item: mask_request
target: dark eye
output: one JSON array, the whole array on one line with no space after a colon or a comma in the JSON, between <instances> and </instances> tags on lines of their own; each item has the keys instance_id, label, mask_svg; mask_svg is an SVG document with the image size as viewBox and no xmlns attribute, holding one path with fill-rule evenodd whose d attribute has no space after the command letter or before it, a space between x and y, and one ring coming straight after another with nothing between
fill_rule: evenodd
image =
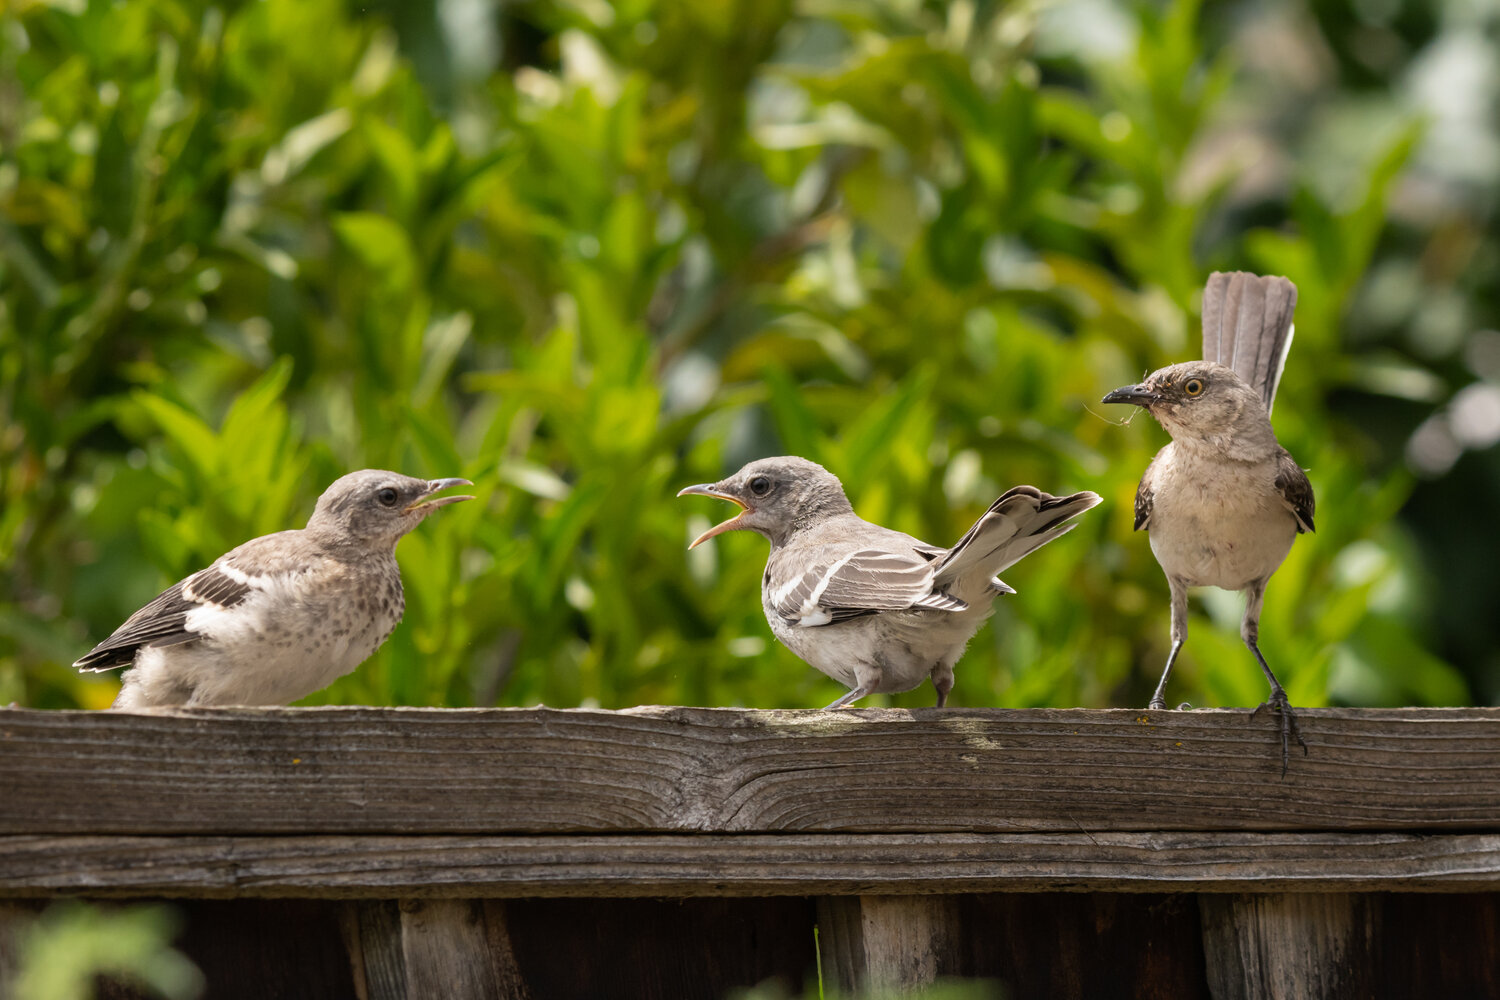
<instances>
[{"instance_id":1,"label":"dark eye","mask_svg":"<svg viewBox=\"0 0 1500 1000\"><path fill-rule=\"evenodd\" d=\"M1184 383L1183 388L1185 393L1189 396L1196 396L1202 393L1204 387L1204 383L1201 379L1195 378L1191 378Z\"/></svg>"},{"instance_id":2,"label":"dark eye","mask_svg":"<svg viewBox=\"0 0 1500 1000\"><path fill-rule=\"evenodd\" d=\"M768 477L761 475L751 479L748 485L751 492L756 496L761 497L770 492L771 488L771 482Z\"/></svg>"},{"instance_id":3,"label":"dark eye","mask_svg":"<svg viewBox=\"0 0 1500 1000\"><path fill-rule=\"evenodd\" d=\"M393 488L387 487L379 490L376 495L379 502L386 507L394 506L398 498L398 492Z\"/></svg>"}]
</instances>

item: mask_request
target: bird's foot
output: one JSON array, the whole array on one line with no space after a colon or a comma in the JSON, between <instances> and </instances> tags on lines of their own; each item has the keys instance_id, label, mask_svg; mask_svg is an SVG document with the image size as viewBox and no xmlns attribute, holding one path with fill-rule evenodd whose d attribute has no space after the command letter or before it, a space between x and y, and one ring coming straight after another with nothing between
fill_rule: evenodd
<instances>
[{"instance_id":1,"label":"bird's foot","mask_svg":"<svg viewBox=\"0 0 1500 1000\"><path fill-rule=\"evenodd\" d=\"M1189 711L1193 709L1193 705L1185 701L1176 706L1176 711Z\"/></svg>"},{"instance_id":2,"label":"bird's foot","mask_svg":"<svg viewBox=\"0 0 1500 1000\"><path fill-rule=\"evenodd\" d=\"M1158 696L1152 698L1148 705L1148 709L1157 710L1165 710L1167 707L1165 701L1162 697Z\"/></svg>"},{"instance_id":3,"label":"bird's foot","mask_svg":"<svg viewBox=\"0 0 1500 1000\"><path fill-rule=\"evenodd\" d=\"M1267 700L1255 709L1250 716L1252 721L1264 710L1269 710L1279 715L1281 720L1282 768L1283 779L1288 771L1290 739L1294 737L1303 750L1305 757L1308 753L1308 747L1300 731L1296 716L1283 689L1277 686L1271 693Z\"/></svg>"}]
</instances>

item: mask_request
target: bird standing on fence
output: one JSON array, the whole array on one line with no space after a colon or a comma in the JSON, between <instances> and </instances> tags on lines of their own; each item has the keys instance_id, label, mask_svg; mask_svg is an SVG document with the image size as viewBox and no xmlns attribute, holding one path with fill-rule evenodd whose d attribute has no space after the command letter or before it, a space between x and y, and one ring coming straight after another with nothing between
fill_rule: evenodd
<instances>
[{"instance_id":1,"label":"bird standing on fence","mask_svg":"<svg viewBox=\"0 0 1500 1000\"><path fill-rule=\"evenodd\" d=\"M1216 272L1209 279L1203 302L1203 361L1173 365L1152 373L1143 383L1112 390L1102 402L1135 404L1148 410L1173 437L1148 466L1136 494L1134 528L1148 528L1151 548L1168 579L1171 598L1171 651L1149 707L1163 710L1166 682L1187 635L1187 588L1200 585L1243 591L1247 601L1240 634L1270 684L1270 696L1251 716L1267 708L1280 715L1283 775L1286 770L1290 736L1307 750L1285 692L1256 645L1266 583L1285 558L1297 534L1314 530L1314 494L1307 476L1277 440L1268 417L1292 339L1296 288L1287 278Z\"/></svg>"},{"instance_id":2,"label":"bird standing on fence","mask_svg":"<svg viewBox=\"0 0 1500 1000\"><path fill-rule=\"evenodd\" d=\"M701 534L689 547L729 530L749 529L764 535L772 544L762 585L763 609L775 636L802 659L851 690L827 707L840 708L875 692L906 692L931 677L941 708L954 684L953 669L968 642L992 612L995 595L1015 592L995 574L1076 526L1069 519L1101 502L1091 491L1057 498L1028 486L1017 486L1001 496L957 544L948 550L860 519L854 512L838 479L821 466L796 456L754 461L720 483L686 487L678 495L711 495L738 504L743 512Z\"/></svg>"},{"instance_id":3,"label":"bird standing on fence","mask_svg":"<svg viewBox=\"0 0 1500 1000\"><path fill-rule=\"evenodd\" d=\"M283 705L316 691L357 667L387 639L404 613L404 595L394 551L397 541L437 508L473 497L434 494L470 481L456 478L424 480L379 470L363 470L339 478L323 493L306 528L275 533L248 541L165 591L129 618L116 632L73 665L81 670L100 671L131 663L114 708L227 705Z\"/></svg>"}]
</instances>

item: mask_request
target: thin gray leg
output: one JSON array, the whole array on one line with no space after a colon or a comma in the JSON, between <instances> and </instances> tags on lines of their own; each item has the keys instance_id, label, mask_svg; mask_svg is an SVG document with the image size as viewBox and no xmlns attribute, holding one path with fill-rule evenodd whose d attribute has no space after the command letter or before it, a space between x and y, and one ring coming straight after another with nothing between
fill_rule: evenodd
<instances>
[{"instance_id":1,"label":"thin gray leg","mask_svg":"<svg viewBox=\"0 0 1500 1000\"><path fill-rule=\"evenodd\" d=\"M1168 576L1171 599L1171 637L1173 643L1159 683L1149 704L1150 709L1166 709L1164 694L1169 676L1187 636L1187 584L1178 579Z\"/></svg>"},{"instance_id":2,"label":"thin gray leg","mask_svg":"<svg viewBox=\"0 0 1500 1000\"><path fill-rule=\"evenodd\" d=\"M936 707L944 707L954 683L953 665L948 663L940 663L931 671L931 679L937 694Z\"/></svg>"},{"instance_id":3,"label":"thin gray leg","mask_svg":"<svg viewBox=\"0 0 1500 1000\"><path fill-rule=\"evenodd\" d=\"M1281 720L1282 764L1282 777L1287 773L1289 757L1289 740L1294 737L1307 756L1308 749L1285 691L1274 675L1258 647L1258 627L1267 580L1259 580L1245 588L1247 603L1241 629L1241 637L1256 659L1270 686L1269 698L1255 709L1251 716L1252 721L1266 708L1279 715Z\"/></svg>"}]
</instances>

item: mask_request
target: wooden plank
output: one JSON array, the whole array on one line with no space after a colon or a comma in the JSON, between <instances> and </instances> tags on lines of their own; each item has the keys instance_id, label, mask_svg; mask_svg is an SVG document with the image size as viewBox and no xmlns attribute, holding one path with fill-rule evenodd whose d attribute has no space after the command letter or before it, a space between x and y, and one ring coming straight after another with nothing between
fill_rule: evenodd
<instances>
[{"instance_id":1,"label":"wooden plank","mask_svg":"<svg viewBox=\"0 0 1500 1000\"><path fill-rule=\"evenodd\" d=\"M1282 780L1274 726L1243 711L943 710L774 711L650 708L622 711L333 708L170 711L142 714L0 710L0 753L9 786L0 808L0 833L238 834L262 833L913 832L1280 830L1493 830L1500 826L1500 709L1304 710L1298 714L1311 749Z\"/></svg>"},{"instance_id":2,"label":"wooden plank","mask_svg":"<svg viewBox=\"0 0 1500 1000\"><path fill-rule=\"evenodd\" d=\"M1443 894L1289 893L1199 896L1208 979L1216 1000L1255 998L1391 997L1500 997L1500 894Z\"/></svg>"},{"instance_id":3,"label":"wooden plank","mask_svg":"<svg viewBox=\"0 0 1500 1000\"><path fill-rule=\"evenodd\" d=\"M940 976L959 976L960 929L958 900L951 896L862 895L821 897L818 901L819 952L824 970L838 990L850 996L885 995L914 991L933 985Z\"/></svg>"},{"instance_id":4,"label":"wooden plank","mask_svg":"<svg viewBox=\"0 0 1500 1000\"><path fill-rule=\"evenodd\" d=\"M380 898L422 896L465 898L814 895L1037 891L1241 892L1248 891L1500 891L1500 835L1103 833L1099 834L798 835L461 837L0 837L0 898L44 895Z\"/></svg>"},{"instance_id":5,"label":"wooden plank","mask_svg":"<svg viewBox=\"0 0 1500 1000\"><path fill-rule=\"evenodd\" d=\"M484 907L480 901L467 899L407 899L400 902L402 943L406 977L406 997L413 998L444 996L459 1000L522 1000L524 993L501 992L499 976L492 960Z\"/></svg>"},{"instance_id":6,"label":"wooden plank","mask_svg":"<svg viewBox=\"0 0 1500 1000\"><path fill-rule=\"evenodd\" d=\"M1233 894L1200 899L1207 976L1214 1000L1322 1000L1327 997L1375 996L1378 982L1375 978L1374 920L1378 907L1368 895L1347 893L1286 893L1278 894Z\"/></svg>"}]
</instances>

